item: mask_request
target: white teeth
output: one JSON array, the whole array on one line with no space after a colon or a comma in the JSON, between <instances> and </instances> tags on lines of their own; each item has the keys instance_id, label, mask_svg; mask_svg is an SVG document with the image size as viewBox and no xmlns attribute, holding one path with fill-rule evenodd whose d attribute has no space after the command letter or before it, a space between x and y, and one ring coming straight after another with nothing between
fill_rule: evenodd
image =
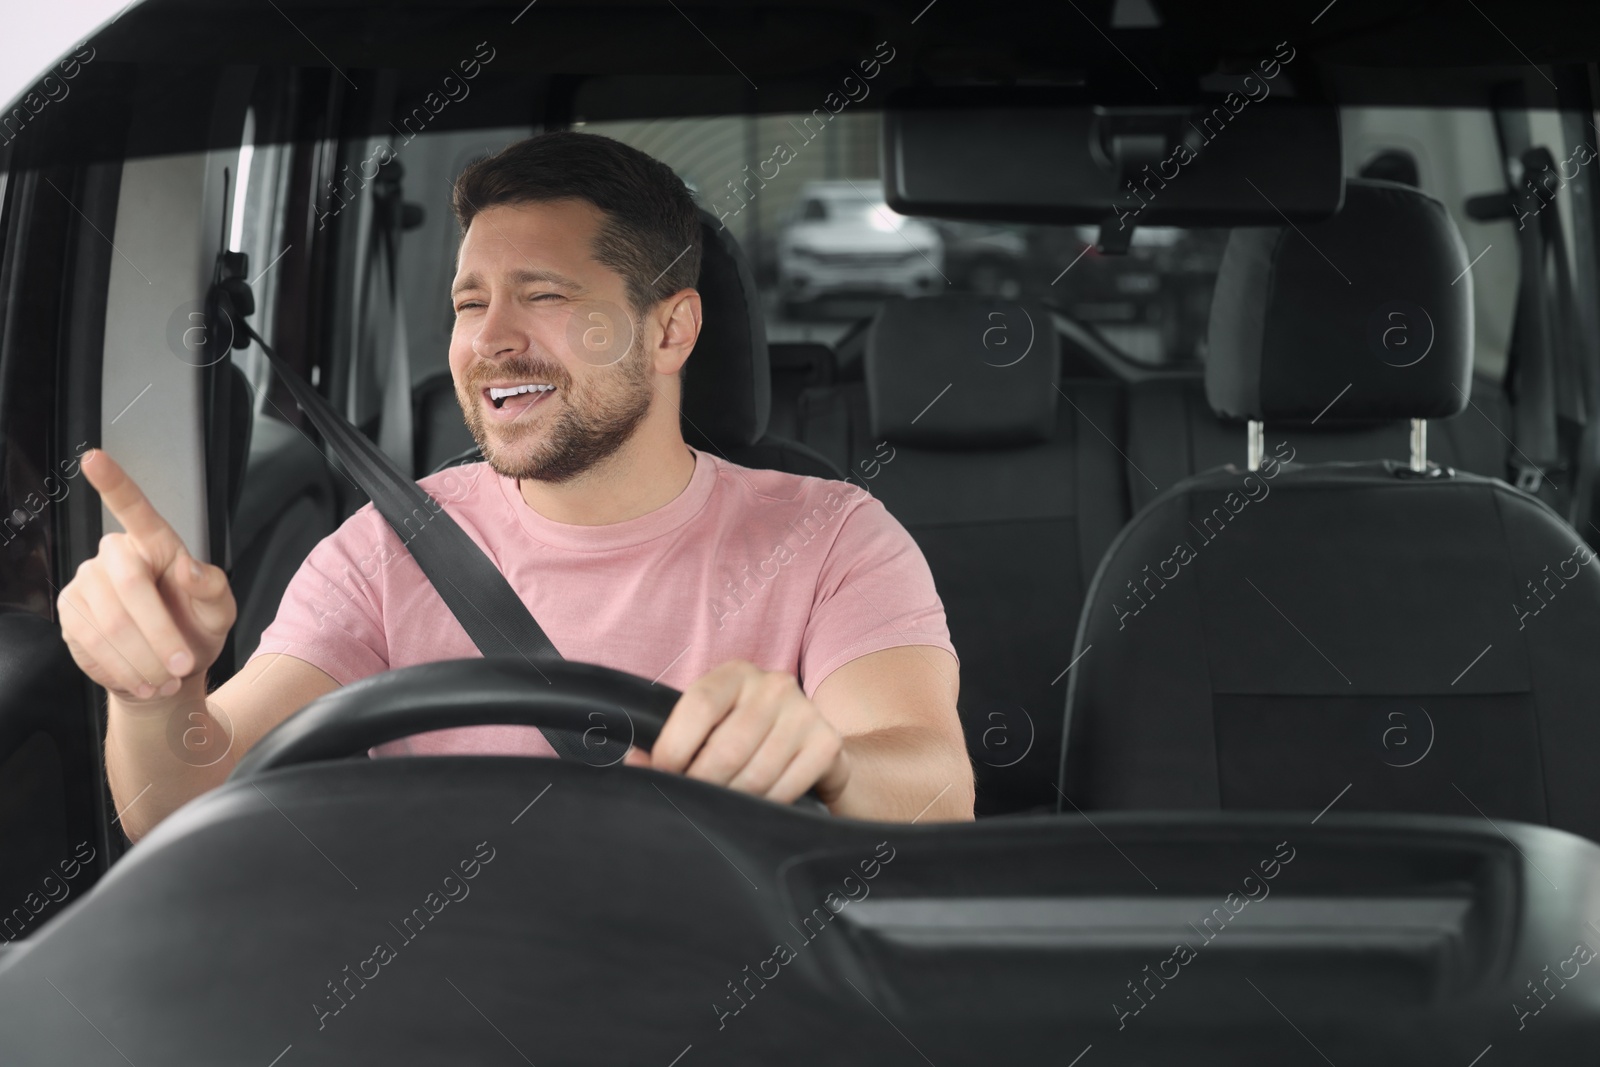
<instances>
[{"instance_id":1,"label":"white teeth","mask_svg":"<svg viewBox=\"0 0 1600 1067\"><path fill-rule=\"evenodd\" d=\"M491 399L497 401L522 393L551 391L556 387L552 385L544 384L529 384L506 388L491 388L489 392Z\"/></svg>"}]
</instances>

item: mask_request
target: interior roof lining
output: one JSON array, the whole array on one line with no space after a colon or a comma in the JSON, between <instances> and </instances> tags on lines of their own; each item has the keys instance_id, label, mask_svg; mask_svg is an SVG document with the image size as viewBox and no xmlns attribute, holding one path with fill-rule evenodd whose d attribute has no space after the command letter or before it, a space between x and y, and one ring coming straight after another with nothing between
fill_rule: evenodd
<instances>
[{"instance_id":1,"label":"interior roof lining","mask_svg":"<svg viewBox=\"0 0 1600 1067\"><path fill-rule=\"evenodd\" d=\"M201 115L209 85L229 68L256 67L266 81L294 79L303 94L337 90L356 100L378 79L398 77L402 106L419 99L481 43L494 51L471 96L436 115L432 129L463 129L534 123L578 83L594 119L811 111L882 42L895 51L874 85L877 100L903 86L1079 86L1096 102L1171 103L1197 99L1197 78L1219 70L1244 73L1283 40L1302 55L1287 68L1301 97L1345 104L1413 106L1485 106L1492 85L1522 81L1530 106L1554 106L1556 87L1537 63L1583 63L1600 56L1600 4L1548 13L1531 22L1512 0L1457 6L1415 0L1335 5L1314 19L1263 0L1219 6L1154 0L1165 23L1160 29L1117 29L1109 0L986 12L984 19L956 18L932 4L913 19L901 3L806 4L743 0L707 5L507 0L461 8L429 0L374 5L368 0L207 0L147 0L102 26L87 40L95 58L83 64L71 93L27 121L23 162L90 158L89 142L122 142L125 157L217 148ZM387 130L387 114L346 132L352 136ZM0 122L27 96L27 90L0 112ZM1512 42L1496 27L1515 26Z\"/></svg>"}]
</instances>

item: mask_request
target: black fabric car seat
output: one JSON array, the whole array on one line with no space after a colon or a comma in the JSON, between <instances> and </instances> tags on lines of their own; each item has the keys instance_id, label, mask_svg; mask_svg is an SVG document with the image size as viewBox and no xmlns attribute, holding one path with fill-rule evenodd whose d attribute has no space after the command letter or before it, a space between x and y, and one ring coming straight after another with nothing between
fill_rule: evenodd
<instances>
[{"instance_id":1,"label":"black fabric car seat","mask_svg":"<svg viewBox=\"0 0 1600 1067\"><path fill-rule=\"evenodd\" d=\"M448 370L430 375L415 384L412 391L413 415L413 472L418 477L425 475L450 458L475 445L463 418L452 376Z\"/></svg>"},{"instance_id":2,"label":"black fabric car seat","mask_svg":"<svg viewBox=\"0 0 1600 1067\"><path fill-rule=\"evenodd\" d=\"M1119 385L1110 381L1063 381L1061 343L1046 309L978 295L885 300L869 325L861 381L802 392L799 416L801 439L849 470L850 479L875 495L915 538L929 564L961 663L960 713L977 777L977 812L981 815L1054 808L1063 672L1069 664L1077 612L1088 577L1128 514L1122 461L1115 443L1121 434Z\"/></svg>"},{"instance_id":3,"label":"black fabric car seat","mask_svg":"<svg viewBox=\"0 0 1600 1067\"><path fill-rule=\"evenodd\" d=\"M703 209L700 213L703 239L702 267L696 286L702 297L702 331L683 373L682 429L688 444L744 466L833 479L843 478L842 472L821 455L799 442L767 433L772 403L772 378L761 297L748 263L733 234ZM448 371L421 381L413 390L416 469L419 476L443 466L476 460L476 448L463 421Z\"/></svg>"},{"instance_id":4,"label":"black fabric car seat","mask_svg":"<svg viewBox=\"0 0 1600 1067\"><path fill-rule=\"evenodd\" d=\"M1191 477L1157 496L1120 534L1096 573L1081 619L1067 701L1061 780L1071 803L1085 809L1325 809L1428 812L1525 820L1600 838L1600 799L1590 763L1599 750L1600 568L1578 534L1541 502L1493 478L1396 461L1302 464L1275 430L1313 418L1343 391L1328 419L1357 421L1450 416L1466 405L1473 347L1471 289L1451 283L1467 268L1466 249L1442 204L1412 188L1352 179L1340 214L1319 226L1236 231L1225 254L1212 311L1207 393L1219 416L1264 421L1265 461L1257 472L1231 466ZM1403 352L1383 342L1396 310L1427 345Z\"/></svg>"}]
</instances>

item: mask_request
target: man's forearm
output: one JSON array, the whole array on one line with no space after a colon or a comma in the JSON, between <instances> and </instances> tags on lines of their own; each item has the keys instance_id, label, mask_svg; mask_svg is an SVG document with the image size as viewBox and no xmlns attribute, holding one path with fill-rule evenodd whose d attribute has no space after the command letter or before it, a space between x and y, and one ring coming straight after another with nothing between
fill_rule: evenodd
<instances>
[{"instance_id":1,"label":"man's forearm","mask_svg":"<svg viewBox=\"0 0 1600 1067\"><path fill-rule=\"evenodd\" d=\"M836 814L885 821L954 821L972 819L975 799L973 773L963 745L957 748L926 730L908 727L894 727L846 737L843 744L852 768L848 785L830 807Z\"/></svg>"},{"instance_id":2,"label":"man's forearm","mask_svg":"<svg viewBox=\"0 0 1600 1067\"><path fill-rule=\"evenodd\" d=\"M239 757L231 747L229 730L206 700L204 672L198 672L169 700L130 705L111 695L105 753L109 783L124 832L134 841L191 798L221 784Z\"/></svg>"}]
</instances>

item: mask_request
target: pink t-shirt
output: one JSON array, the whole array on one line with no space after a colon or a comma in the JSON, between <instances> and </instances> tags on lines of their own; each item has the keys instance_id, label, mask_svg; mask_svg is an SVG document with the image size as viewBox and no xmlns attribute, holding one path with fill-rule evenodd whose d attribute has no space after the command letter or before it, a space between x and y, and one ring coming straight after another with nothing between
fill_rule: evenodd
<instances>
[{"instance_id":1,"label":"pink t-shirt","mask_svg":"<svg viewBox=\"0 0 1600 1067\"><path fill-rule=\"evenodd\" d=\"M691 481L677 497L646 515L604 526L556 523L526 505L515 480L497 475L484 463L452 468L419 481L497 565L565 658L619 669L680 689L730 658L795 674L808 697L833 670L860 656L899 645L933 645L955 654L929 567L910 535L873 496L852 483L746 468L692 448L696 461ZM388 669L447 659L477 657L479 652L383 518L368 503L312 550L287 589L278 613L252 656L280 652L311 663L344 685ZM477 753L554 755L541 733L529 726L459 726L380 745L381 754Z\"/></svg>"}]
</instances>

